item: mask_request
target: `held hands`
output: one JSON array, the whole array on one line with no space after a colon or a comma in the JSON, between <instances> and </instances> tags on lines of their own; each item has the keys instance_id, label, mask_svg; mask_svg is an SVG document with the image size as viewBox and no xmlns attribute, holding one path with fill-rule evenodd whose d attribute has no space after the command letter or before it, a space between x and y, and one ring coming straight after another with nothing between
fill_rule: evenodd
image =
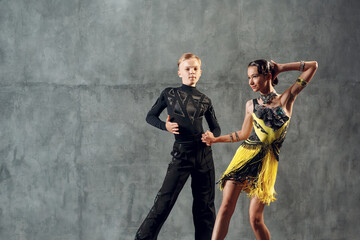
<instances>
[{"instance_id":1,"label":"held hands","mask_svg":"<svg viewBox=\"0 0 360 240\"><path fill-rule=\"evenodd\" d=\"M169 114L166 120L166 127L167 131L168 131L174 134L179 134L179 131L178 124L174 122L170 122L170 117Z\"/></svg>"},{"instance_id":2,"label":"held hands","mask_svg":"<svg viewBox=\"0 0 360 240\"><path fill-rule=\"evenodd\" d=\"M212 132L211 132L207 130L203 135L202 133L202 142L206 143L207 146L211 146L212 144L213 143L214 143L215 138Z\"/></svg>"}]
</instances>

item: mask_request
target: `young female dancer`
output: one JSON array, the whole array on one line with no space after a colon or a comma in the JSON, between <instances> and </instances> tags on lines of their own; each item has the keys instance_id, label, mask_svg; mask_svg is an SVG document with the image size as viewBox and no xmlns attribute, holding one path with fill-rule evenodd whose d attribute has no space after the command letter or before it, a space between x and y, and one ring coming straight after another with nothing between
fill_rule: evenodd
<instances>
[{"instance_id":1,"label":"young female dancer","mask_svg":"<svg viewBox=\"0 0 360 240\"><path fill-rule=\"evenodd\" d=\"M276 178L279 155L280 148L284 140L291 116L294 102L297 96L311 80L315 73L318 66L316 61L299 62L279 64L261 59L249 63L248 68L248 74L249 84L253 91L261 93L259 98L249 100L246 104L246 112L244 121L241 130L227 135L216 137L208 130L202 137L202 141L208 145L219 142L233 142L245 140L238 149L229 166L222 176L219 181L221 190L223 188L223 200L217 216L212 236L212 240L224 239L228 231L229 222L234 211L239 194L243 191L247 192L251 200L249 209L250 221L253 230L257 240L262 239L270 239L270 233L264 223L263 212L265 204L268 205L275 200L275 191L274 186ZM277 76L280 72L297 70L302 72L294 84L281 94L276 93L274 87L278 82Z\"/></svg>"}]
</instances>

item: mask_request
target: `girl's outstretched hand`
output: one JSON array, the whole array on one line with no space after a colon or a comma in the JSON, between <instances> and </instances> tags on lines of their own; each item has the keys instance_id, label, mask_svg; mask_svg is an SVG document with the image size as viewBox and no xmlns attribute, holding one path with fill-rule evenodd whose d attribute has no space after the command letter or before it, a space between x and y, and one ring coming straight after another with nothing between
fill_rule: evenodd
<instances>
[{"instance_id":1,"label":"girl's outstretched hand","mask_svg":"<svg viewBox=\"0 0 360 240\"><path fill-rule=\"evenodd\" d=\"M206 143L207 146L211 146L212 144L213 143L214 143L215 138L213 134L213 133L208 130L203 134L202 135L202 142Z\"/></svg>"}]
</instances>

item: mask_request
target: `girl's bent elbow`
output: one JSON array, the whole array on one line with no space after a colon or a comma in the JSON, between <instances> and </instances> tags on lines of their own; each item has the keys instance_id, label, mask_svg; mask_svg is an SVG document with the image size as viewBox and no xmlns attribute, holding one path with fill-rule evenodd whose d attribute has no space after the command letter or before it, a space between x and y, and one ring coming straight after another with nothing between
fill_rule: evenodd
<instances>
[{"instance_id":1,"label":"girl's bent elbow","mask_svg":"<svg viewBox=\"0 0 360 240\"><path fill-rule=\"evenodd\" d=\"M250 133L252 132L245 134L241 137L241 140L245 140L249 138L250 137Z\"/></svg>"},{"instance_id":2,"label":"girl's bent elbow","mask_svg":"<svg viewBox=\"0 0 360 240\"><path fill-rule=\"evenodd\" d=\"M318 62L316 61L314 61L314 68L317 69L318 69Z\"/></svg>"}]
</instances>

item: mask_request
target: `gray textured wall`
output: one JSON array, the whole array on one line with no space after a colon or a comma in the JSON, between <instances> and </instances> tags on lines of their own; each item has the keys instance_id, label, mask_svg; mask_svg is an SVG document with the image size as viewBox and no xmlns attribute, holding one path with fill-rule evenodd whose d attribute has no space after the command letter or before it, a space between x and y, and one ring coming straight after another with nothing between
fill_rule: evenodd
<instances>
[{"instance_id":1,"label":"gray textured wall","mask_svg":"<svg viewBox=\"0 0 360 240\"><path fill-rule=\"evenodd\" d=\"M274 59L279 62L306 60L317 60L320 67L312 82L297 100L288 135L282 150L276 186L278 200L265 210L265 219L274 239L318 239L322 240L358 239L360 214L359 163L359 74L360 30L359 1L258 0L200 1L80 0L0 0L0 239L13 240L106 240L131 239L150 208L165 174L173 141L172 136L145 123L145 115L164 87L180 85L176 63L182 52L194 52L203 59L203 75L197 87L212 98L224 134L241 128L245 101L256 96L247 85L246 66L249 61L259 58ZM193 239L190 187L187 183L160 234L159 239ZM231 222L228 239L254 239L248 221L248 199L244 194L238 201L237 209ZM217 178L222 174L239 144L220 144L213 147ZM297 76L295 72L282 74L277 89L280 93L293 83ZM216 209L221 203L221 191L216 191Z\"/></svg>"}]
</instances>

